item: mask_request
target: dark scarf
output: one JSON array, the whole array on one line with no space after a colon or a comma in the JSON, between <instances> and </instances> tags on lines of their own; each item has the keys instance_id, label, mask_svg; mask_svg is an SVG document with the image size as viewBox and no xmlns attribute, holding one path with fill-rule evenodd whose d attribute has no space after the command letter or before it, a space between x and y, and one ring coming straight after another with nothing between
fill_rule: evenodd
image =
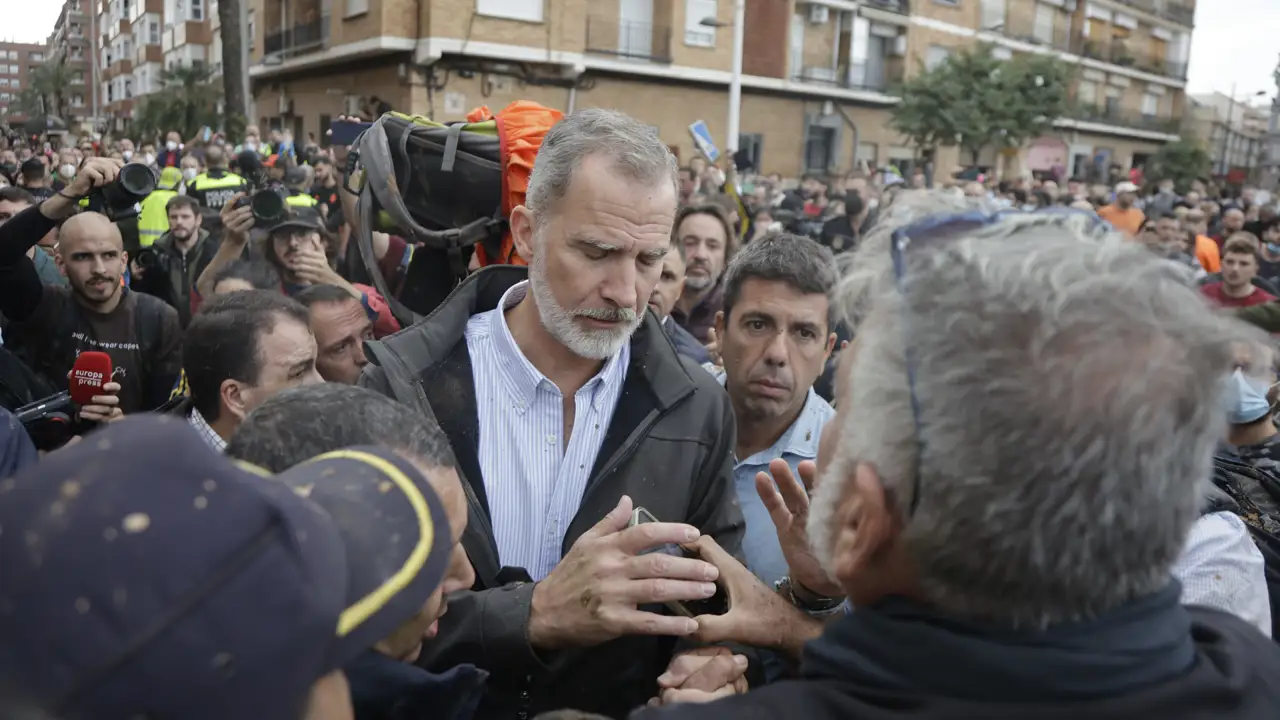
<instances>
[{"instance_id":1,"label":"dark scarf","mask_svg":"<svg viewBox=\"0 0 1280 720\"><path fill-rule=\"evenodd\" d=\"M822 637L806 646L802 670L805 676L853 681L863 685L928 694L960 700L1014 702L1072 701L1117 696L1169 679L1191 670L1195 657L1190 617L1180 603L1181 586L1175 581L1162 591L1090 622L1066 623L1042 631L988 630L964 624L912 601L894 597L829 623Z\"/></svg>"}]
</instances>

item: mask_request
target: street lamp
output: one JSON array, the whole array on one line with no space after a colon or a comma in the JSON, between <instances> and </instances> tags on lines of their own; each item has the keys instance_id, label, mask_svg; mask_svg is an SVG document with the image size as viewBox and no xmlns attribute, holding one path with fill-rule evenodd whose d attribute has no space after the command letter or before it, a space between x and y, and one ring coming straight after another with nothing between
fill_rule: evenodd
<instances>
[{"instance_id":1,"label":"street lamp","mask_svg":"<svg viewBox=\"0 0 1280 720\"><path fill-rule=\"evenodd\" d=\"M729 95L728 122L726 145L727 154L732 156L738 149L740 126L742 67L744 50L745 0L735 0L733 25L733 47L732 66ZM698 24L708 27L723 27L727 25L712 16L701 20Z\"/></svg>"},{"instance_id":2,"label":"street lamp","mask_svg":"<svg viewBox=\"0 0 1280 720\"><path fill-rule=\"evenodd\" d=\"M1231 132L1231 122L1233 118L1234 106L1236 102L1236 85L1233 83L1231 94L1229 98L1228 111L1224 127L1224 136L1222 146L1222 158L1220 171L1223 176L1227 175L1230 169L1230 163L1228 155L1229 149L1229 143ZM1266 91L1258 91L1246 97L1262 97L1267 95Z\"/></svg>"}]
</instances>

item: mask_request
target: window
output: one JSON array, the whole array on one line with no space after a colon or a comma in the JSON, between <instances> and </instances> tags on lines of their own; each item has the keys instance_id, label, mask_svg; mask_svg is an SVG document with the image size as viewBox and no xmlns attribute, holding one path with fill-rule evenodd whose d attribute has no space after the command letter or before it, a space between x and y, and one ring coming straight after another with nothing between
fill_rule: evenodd
<instances>
[{"instance_id":1,"label":"window","mask_svg":"<svg viewBox=\"0 0 1280 720\"><path fill-rule=\"evenodd\" d=\"M836 141L836 128L810 125L808 131L805 143L805 166L808 171L826 171L831 166L832 156Z\"/></svg>"},{"instance_id":2,"label":"window","mask_svg":"<svg viewBox=\"0 0 1280 720\"><path fill-rule=\"evenodd\" d=\"M344 17L349 18L361 15L367 13L369 9L369 4L368 0L346 0L346 9Z\"/></svg>"},{"instance_id":3,"label":"window","mask_svg":"<svg viewBox=\"0 0 1280 720\"><path fill-rule=\"evenodd\" d=\"M951 53L950 49L946 47L935 45L930 45L927 51L925 62L926 68L933 69L945 62L949 57Z\"/></svg>"},{"instance_id":4,"label":"window","mask_svg":"<svg viewBox=\"0 0 1280 720\"><path fill-rule=\"evenodd\" d=\"M9 87L10 82L8 78L0 78L0 87Z\"/></svg>"},{"instance_id":5,"label":"window","mask_svg":"<svg viewBox=\"0 0 1280 720\"><path fill-rule=\"evenodd\" d=\"M715 19L717 15L717 5L716 0L685 0L685 26L684 41L686 45L701 47L714 47L716 43L716 27L700 24L705 19Z\"/></svg>"},{"instance_id":6,"label":"window","mask_svg":"<svg viewBox=\"0 0 1280 720\"><path fill-rule=\"evenodd\" d=\"M750 168L758 172L761 167L762 157L763 135L758 133L752 134L747 134L739 133L738 147L748 159L750 164Z\"/></svg>"},{"instance_id":7,"label":"window","mask_svg":"<svg viewBox=\"0 0 1280 720\"><path fill-rule=\"evenodd\" d=\"M193 21L202 21L204 18L204 7L203 0L190 0L189 7L189 19Z\"/></svg>"},{"instance_id":8,"label":"window","mask_svg":"<svg viewBox=\"0 0 1280 720\"><path fill-rule=\"evenodd\" d=\"M84 99L82 95L78 94L73 94L71 102L74 107L82 107L84 104Z\"/></svg>"},{"instance_id":9,"label":"window","mask_svg":"<svg viewBox=\"0 0 1280 720\"><path fill-rule=\"evenodd\" d=\"M543 3L526 0L476 0L476 14L533 22L543 22Z\"/></svg>"},{"instance_id":10,"label":"window","mask_svg":"<svg viewBox=\"0 0 1280 720\"><path fill-rule=\"evenodd\" d=\"M1142 104L1142 114L1147 117L1153 117L1159 114L1160 96L1147 93L1143 95Z\"/></svg>"},{"instance_id":11,"label":"window","mask_svg":"<svg viewBox=\"0 0 1280 720\"><path fill-rule=\"evenodd\" d=\"M161 44L160 37L159 22L156 20L150 20L148 24L148 44L155 45Z\"/></svg>"},{"instance_id":12,"label":"window","mask_svg":"<svg viewBox=\"0 0 1280 720\"><path fill-rule=\"evenodd\" d=\"M30 61L36 62L40 62L44 60L44 56L43 53L37 52L32 52L29 57Z\"/></svg>"},{"instance_id":13,"label":"window","mask_svg":"<svg viewBox=\"0 0 1280 720\"><path fill-rule=\"evenodd\" d=\"M1054 37L1054 24L1057 11L1054 6L1044 3L1037 3L1035 12L1033 30L1033 37L1042 44L1052 44Z\"/></svg>"},{"instance_id":14,"label":"window","mask_svg":"<svg viewBox=\"0 0 1280 720\"><path fill-rule=\"evenodd\" d=\"M1107 95L1105 101L1105 108L1107 116L1114 117L1119 115L1123 91L1119 88L1109 87L1107 90Z\"/></svg>"},{"instance_id":15,"label":"window","mask_svg":"<svg viewBox=\"0 0 1280 720\"><path fill-rule=\"evenodd\" d=\"M0 101L6 101L10 99L10 94L6 92L0 92Z\"/></svg>"},{"instance_id":16,"label":"window","mask_svg":"<svg viewBox=\"0 0 1280 720\"><path fill-rule=\"evenodd\" d=\"M1077 91L1078 102L1082 105L1096 105L1097 99L1097 88L1096 84L1090 81L1081 81L1078 86Z\"/></svg>"},{"instance_id":17,"label":"window","mask_svg":"<svg viewBox=\"0 0 1280 720\"><path fill-rule=\"evenodd\" d=\"M1006 0L982 0L981 11L982 28L990 30L995 29L1001 26L1005 23L1006 11Z\"/></svg>"},{"instance_id":18,"label":"window","mask_svg":"<svg viewBox=\"0 0 1280 720\"><path fill-rule=\"evenodd\" d=\"M11 87L16 90L21 88L20 80L18 79L13 79L12 82Z\"/></svg>"}]
</instances>

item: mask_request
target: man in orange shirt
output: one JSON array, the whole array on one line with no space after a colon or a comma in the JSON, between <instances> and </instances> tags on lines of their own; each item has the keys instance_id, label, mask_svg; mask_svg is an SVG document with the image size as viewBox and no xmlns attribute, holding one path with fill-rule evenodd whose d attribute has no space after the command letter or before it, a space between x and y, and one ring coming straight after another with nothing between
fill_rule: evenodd
<instances>
[{"instance_id":1,"label":"man in orange shirt","mask_svg":"<svg viewBox=\"0 0 1280 720\"><path fill-rule=\"evenodd\" d=\"M1134 206L1137 196L1138 188L1134 183L1125 181L1115 185L1115 202L1100 209L1098 215L1131 239L1136 238L1143 224L1145 217L1144 213Z\"/></svg>"},{"instance_id":2,"label":"man in orange shirt","mask_svg":"<svg viewBox=\"0 0 1280 720\"><path fill-rule=\"evenodd\" d=\"M1207 273L1216 273L1221 271L1221 257L1217 243L1207 235L1208 225L1208 220L1204 211L1194 206L1183 218L1183 228L1195 234L1195 255Z\"/></svg>"}]
</instances>

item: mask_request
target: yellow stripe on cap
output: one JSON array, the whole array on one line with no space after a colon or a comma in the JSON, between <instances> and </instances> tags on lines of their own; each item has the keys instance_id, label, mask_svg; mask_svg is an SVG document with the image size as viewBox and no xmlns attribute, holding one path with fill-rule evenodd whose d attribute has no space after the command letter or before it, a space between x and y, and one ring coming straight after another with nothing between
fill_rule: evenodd
<instances>
[{"instance_id":1,"label":"yellow stripe on cap","mask_svg":"<svg viewBox=\"0 0 1280 720\"><path fill-rule=\"evenodd\" d=\"M269 479L273 477L272 473L265 469L257 465L242 460L231 458L233 464L245 471L263 478Z\"/></svg>"},{"instance_id":2,"label":"yellow stripe on cap","mask_svg":"<svg viewBox=\"0 0 1280 720\"><path fill-rule=\"evenodd\" d=\"M418 541L400 569L372 592L343 611L339 617L337 635L343 638L384 606L415 578L427 561L434 535L434 527L426 500L412 480L393 464L378 456L360 451L341 450L320 455L307 464L330 459L349 459L371 466L388 479L405 495L418 520L420 532Z\"/></svg>"}]
</instances>

